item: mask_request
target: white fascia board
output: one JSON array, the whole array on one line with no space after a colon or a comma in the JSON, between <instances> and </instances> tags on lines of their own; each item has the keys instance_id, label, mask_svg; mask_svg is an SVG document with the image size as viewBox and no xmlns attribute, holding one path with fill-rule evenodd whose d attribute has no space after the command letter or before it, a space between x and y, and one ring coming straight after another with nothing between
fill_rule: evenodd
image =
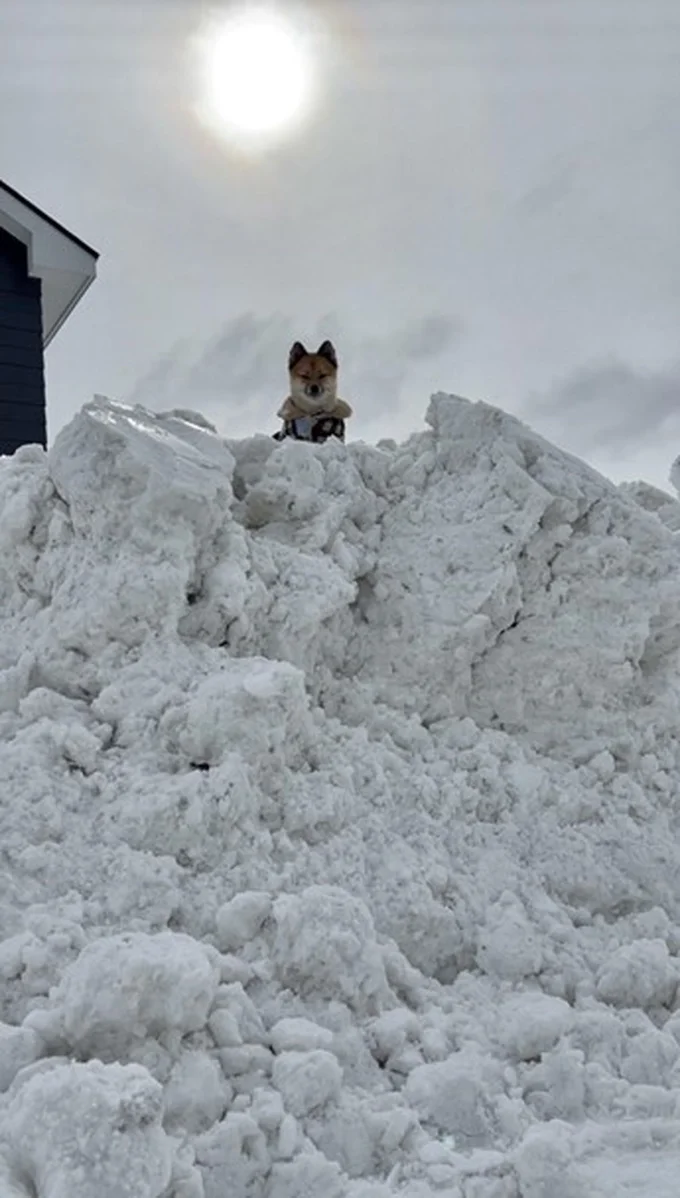
<instances>
[{"instance_id":1,"label":"white fascia board","mask_svg":"<svg viewBox=\"0 0 680 1198\"><path fill-rule=\"evenodd\" d=\"M43 345L47 346L96 276L96 254L68 235L0 185L0 227L26 245L28 253L28 268L30 276L41 278L43 339Z\"/></svg>"}]
</instances>

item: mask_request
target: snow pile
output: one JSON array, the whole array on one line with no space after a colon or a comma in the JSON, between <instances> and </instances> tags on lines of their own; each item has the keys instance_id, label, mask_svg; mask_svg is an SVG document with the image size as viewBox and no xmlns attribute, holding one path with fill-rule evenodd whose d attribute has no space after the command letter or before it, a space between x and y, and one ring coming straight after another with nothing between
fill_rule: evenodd
<instances>
[{"instance_id":1,"label":"snow pile","mask_svg":"<svg viewBox=\"0 0 680 1198\"><path fill-rule=\"evenodd\" d=\"M61 433L49 454L30 446L0 463L0 1189L9 1198L312 1198L555 1198L675 1198L680 1158L680 845L677 838L680 615L679 503L641 483L618 488L493 407L436 395L428 411L429 430L400 446L278 444L266 436L227 444L200 417L184 412L157 416L97 398Z\"/></svg>"}]
</instances>

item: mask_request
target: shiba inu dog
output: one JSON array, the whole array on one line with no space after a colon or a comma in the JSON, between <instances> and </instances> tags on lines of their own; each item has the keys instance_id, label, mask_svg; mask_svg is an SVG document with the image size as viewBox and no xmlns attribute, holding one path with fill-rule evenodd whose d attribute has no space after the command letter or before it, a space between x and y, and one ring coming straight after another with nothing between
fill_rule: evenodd
<instances>
[{"instance_id":1,"label":"shiba inu dog","mask_svg":"<svg viewBox=\"0 0 680 1198\"><path fill-rule=\"evenodd\" d=\"M335 349L330 341L325 340L315 353L310 353L301 342L296 341L290 350L288 364L290 384L290 393L276 414L284 421L283 429L274 436L279 440L289 437L321 443L333 435L344 441L345 433L345 420L353 414L349 404L337 397L337 385L338 365Z\"/></svg>"}]
</instances>

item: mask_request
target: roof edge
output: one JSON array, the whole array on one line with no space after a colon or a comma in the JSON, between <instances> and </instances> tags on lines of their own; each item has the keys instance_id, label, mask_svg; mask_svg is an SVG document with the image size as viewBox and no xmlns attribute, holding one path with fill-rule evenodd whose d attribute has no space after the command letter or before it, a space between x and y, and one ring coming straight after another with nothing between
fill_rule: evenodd
<instances>
[{"instance_id":1,"label":"roof edge","mask_svg":"<svg viewBox=\"0 0 680 1198\"><path fill-rule=\"evenodd\" d=\"M94 281L95 276L91 275L84 280L80 287L66 307L62 312L59 318L53 326L43 334L43 349L46 350L54 338L91 285Z\"/></svg>"},{"instance_id":2,"label":"roof edge","mask_svg":"<svg viewBox=\"0 0 680 1198\"><path fill-rule=\"evenodd\" d=\"M45 221L52 227L89 254L97 261L99 257L99 252L73 233L19 192L0 178L0 189L5 191L16 200L20 202L33 213Z\"/></svg>"}]
</instances>

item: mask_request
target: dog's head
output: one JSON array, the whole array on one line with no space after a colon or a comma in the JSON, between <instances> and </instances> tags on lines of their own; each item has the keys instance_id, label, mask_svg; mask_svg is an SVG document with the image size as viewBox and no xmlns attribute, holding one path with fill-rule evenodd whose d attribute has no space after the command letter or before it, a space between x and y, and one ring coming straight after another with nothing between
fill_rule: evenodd
<instances>
[{"instance_id":1,"label":"dog's head","mask_svg":"<svg viewBox=\"0 0 680 1198\"><path fill-rule=\"evenodd\" d=\"M290 393L292 398L306 410L321 412L337 398L337 381L338 365L335 350L331 342L327 340L322 343L316 353L311 353L299 342L295 342L290 351L288 364L290 379Z\"/></svg>"}]
</instances>

